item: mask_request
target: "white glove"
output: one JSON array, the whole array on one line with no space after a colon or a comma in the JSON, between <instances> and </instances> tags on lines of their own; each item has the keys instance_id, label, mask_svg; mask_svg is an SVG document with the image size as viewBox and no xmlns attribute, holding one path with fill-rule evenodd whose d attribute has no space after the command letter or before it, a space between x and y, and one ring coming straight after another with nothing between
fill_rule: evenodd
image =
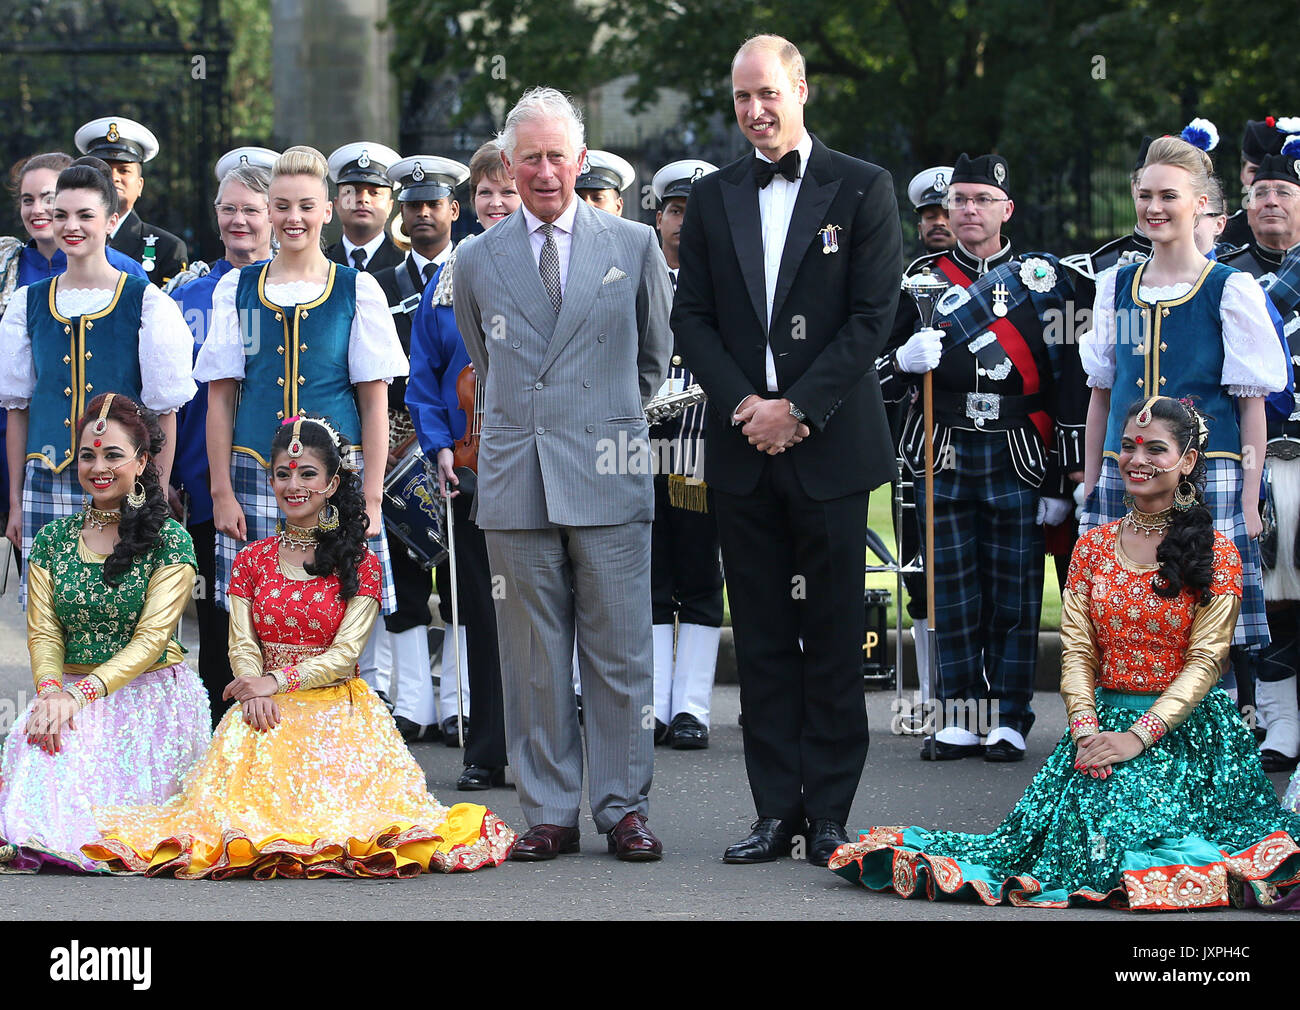
<instances>
[{"instance_id":1,"label":"white glove","mask_svg":"<svg viewBox=\"0 0 1300 1010\"><path fill-rule=\"evenodd\" d=\"M1068 499L1060 498L1043 497L1038 500L1037 509L1036 524L1046 526L1055 526L1064 522L1072 511L1071 503Z\"/></svg>"},{"instance_id":2,"label":"white glove","mask_svg":"<svg viewBox=\"0 0 1300 1010\"><path fill-rule=\"evenodd\" d=\"M898 369L907 373L918 374L933 370L939 363L942 353L942 331L934 328L917 330L895 353Z\"/></svg>"},{"instance_id":3,"label":"white glove","mask_svg":"<svg viewBox=\"0 0 1300 1010\"><path fill-rule=\"evenodd\" d=\"M1073 493L1073 498L1076 506L1075 511L1075 516L1076 522L1081 520L1086 509L1086 505L1088 496L1085 492L1084 485L1082 482L1075 486Z\"/></svg>"}]
</instances>

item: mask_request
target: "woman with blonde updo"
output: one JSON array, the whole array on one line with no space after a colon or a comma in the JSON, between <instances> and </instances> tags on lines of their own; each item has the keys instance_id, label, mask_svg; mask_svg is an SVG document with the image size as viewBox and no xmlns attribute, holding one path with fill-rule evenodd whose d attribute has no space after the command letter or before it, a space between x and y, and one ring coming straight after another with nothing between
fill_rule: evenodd
<instances>
[{"instance_id":1,"label":"woman with blonde updo","mask_svg":"<svg viewBox=\"0 0 1300 1010\"><path fill-rule=\"evenodd\" d=\"M383 292L372 276L329 261L322 252L321 229L331 218L326 159L312 147L294 146L280 155L273 166L269 194L269 217L280 249L271 262L230 271L214 289L211 328L195 363L195 379L210 382L207 439L217 541L216 600L225 607L231 568L240 545L272 536L277 516L276 502L269 489L270 437L279 422L308 412L329 417L342 435L345 462L361 472L370 546L383 566L383 610L395 607L387 542L382 529L380 500L388 445L387 384L409 370Z\"/></svg>"},{"instance_id":2,"label":"woman with blonde updo","mask_svg":"<svg viewBox=\"0 0 1300 1010\"><path fill-rule=\"evenodd\" d=\"M1208 154L1178 137L1162 137L1151 143L1134 195L1138 222L1154 247L1151 258L1098 276L1092 334L1081 341L1080 354L1092 391L1088 418L1085 486L1089 500L1080 524L1080 533L1120 518L1127 512L1123 479L1118 463L1125 411L1134 400L1156 395L1191 399L1210 422L1205 499L1217 529L1234 542L1243 563L1243 599L1232 645L1254 649L1269 643L1258 545L1261 523L1258 502L1266 433L1264 399L1286 385L1286 362L1260 286L1250 275L1209 259L1196 245L1195 224L1209 208L1213 172Z\"/></svg>"}]
</instances>

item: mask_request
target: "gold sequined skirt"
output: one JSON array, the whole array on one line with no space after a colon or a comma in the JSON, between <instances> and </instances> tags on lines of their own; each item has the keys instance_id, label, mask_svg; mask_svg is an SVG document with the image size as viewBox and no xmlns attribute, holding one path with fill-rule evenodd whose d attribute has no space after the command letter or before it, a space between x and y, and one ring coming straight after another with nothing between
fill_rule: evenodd
<instances>
[{"instance_id":1,"label":"gold sequined skirt","mask_svg":"<svg viewBox=\"0 0 1300 1010\"><path fill-rule=\"evenodd\" d=\"M186 776L183 792L161 806L96 808L95 817L103 838L82 848L85 856L104 861L113 872L221 879L233 876L311 878L326 876L406 877L429 871L468 871L505 861L517 835L484 806L461 803L447 809L426 789L423 772L411 756L387 710L366 683L355 678L341 685L275 696L282 722L270 732L258 732L245 723L239 705L232 705L218 727L206 756Z\"/></svg>"}]
</instances>

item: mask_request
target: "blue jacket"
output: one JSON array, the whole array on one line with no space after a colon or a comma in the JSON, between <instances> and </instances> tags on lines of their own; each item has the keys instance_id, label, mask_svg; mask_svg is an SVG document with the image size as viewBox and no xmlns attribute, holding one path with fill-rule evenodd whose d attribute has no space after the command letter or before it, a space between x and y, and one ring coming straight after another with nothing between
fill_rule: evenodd
<instances>
[{"instance_id":1,"label":"blue jacket","mask_svg":"<svg viewBox=\"0 0 1300 1010\"><path fill-rule=\"evenodd\" d=\"M410 374L407 381L406 400L422 450L431 461L440 449L452 447L466 432L466 415L458 406L456 385L459 375L471 361L457 327L452 306L434 304L433 299L444 264L440 266L426 286L418 309L413 319L410 343Z\"/></svg>"},{"instance_id":2,"label":"blue jacket","mask_svg":"<svg viewBox=\"0 0 1300 1010\"><path fill-rule=\"evenodd\" d=\"M56 250L52 259L47 261L37 248L33 239L20 253L18 277L17 282L19 286L28 286L38 281L64 273L68 267L65 253L61 250ZM148 279L147 275L140 263L123 253L110 247L106 247L105 251L108 261L114 268L126 273Z\"/></svg>"}]
</instances>

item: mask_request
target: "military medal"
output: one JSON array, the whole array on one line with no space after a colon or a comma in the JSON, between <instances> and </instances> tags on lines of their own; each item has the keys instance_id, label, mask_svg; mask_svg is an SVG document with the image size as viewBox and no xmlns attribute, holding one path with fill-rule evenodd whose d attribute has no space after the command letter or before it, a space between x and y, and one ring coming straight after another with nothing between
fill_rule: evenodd
<instances>
[{"instance_id":1,"label":"military medal","mask_svg":"<svg viewBox=\"0 0 1300 1010\"><path fill-rule=\"evenodd\" d=\"M826 255L837 252L839 248L837 235L838 231L842 230L841 226L833 225L829 225L819 231L822 238L823 244L822 253Z\"/></svg>"},{"instance_id":2,"label":"military medal","mask_svg":"<svg viewBox=\"0 0 1300 1010\"><path fill-rule=\"evenodd\" d=\"M1007 303L1009 296L1009 292L1005 285L999 282L992 290L992 310L994 314L1000 318L1006 316L1008 311Z\"/></svg>"},{"instance_id":3,"label":"military medal","mask_svg":"<svg viewBox=\"0 0 1300 1010\"><path fill-rule=\"evenodd\" d=\"M1055 287L1057 281L1055 270L1051 263L1041 257L1029 257L1021 263L1019 275L1021 282L1032 291L1039 293L1045 293Z\"/></svg>"},{"instance_id":4,"label":"military medal","mask_svg":"<svg viewBox=\"0 0 1300 1010\"><path fill-rule=\"evenodd\" d=\"M143 255L142 264L143 269L147 272L152 272L155 268L156 251L155 246L158 239L157 235L149 235L144 238L145 247Z\"/></svg>"}]
</instances>

